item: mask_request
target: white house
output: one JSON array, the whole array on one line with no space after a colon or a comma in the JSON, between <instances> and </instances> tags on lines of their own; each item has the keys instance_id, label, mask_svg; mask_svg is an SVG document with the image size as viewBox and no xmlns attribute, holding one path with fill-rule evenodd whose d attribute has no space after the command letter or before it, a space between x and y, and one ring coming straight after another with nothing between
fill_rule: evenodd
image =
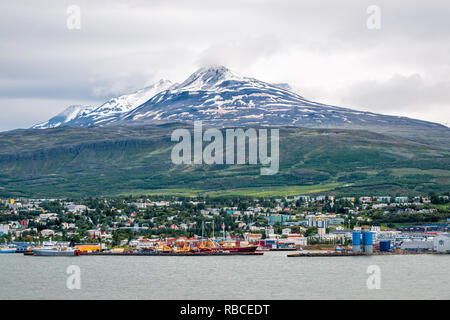
<instances>
[{"instance_id":1,"label":"white house","mask_svg":"<svg viewBox=\"0 0 450 320\"><path fill-rule=\"evenodd\" d=\"M0 225L0 235L7 234L9 233L9 225L5 224L6 225Z\"/></svg>"},{"instance_id":2,"label":"white house","mask_svg":"<svg viewBox=\"0 0 450 320\"><path fill-rule=\"evenodd\" d=\"M66 206L67 211L75 213L81 213L87 210L87 206L83 205L79 205L71 204Z\"/></svg>"},{"instance_id":3,"label":"white house","mask_svg":"<svg viewBox=\"0 0 450 320\"><path fill-rule=\"evenodd\" d=\"M41 235L45 237L48 236L54 235L56 233L53 230L49 229L45 229L41 231Z\"/></svg>"}]
</instances>

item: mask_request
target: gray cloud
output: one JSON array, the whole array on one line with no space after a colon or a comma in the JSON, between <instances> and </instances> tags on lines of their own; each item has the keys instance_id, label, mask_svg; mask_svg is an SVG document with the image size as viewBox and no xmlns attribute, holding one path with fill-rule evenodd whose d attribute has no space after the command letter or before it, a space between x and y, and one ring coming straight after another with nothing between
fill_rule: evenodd
<instances>
[{"instance_id":1,"label":"gray cloud","mask_svg":"<svg viewBox=\"0 0 450 320\"><path fill-rule=\"evenodd\" d=\"M162 78L180 82L197 68L207 64L223 64L240 73L267 81L289 83L306 97L322 102L393 114L397 114L446 123L450 122L448 100L448 81L450 73L450 3L445 0L426 2L418 0L397 2L381 0L376 3L381 9L381 30L375 31L366 29L367 8L373 1L328 0L319 1L269 0L232 0L224 1L194 0L154 1L136 0L122 1L116 0L78 1L25 0L3 2L0 16L0 113L8 115L8 121L0 121L0 130L10 129L13 125L25 127L44 120L66 107L68 103L98 103L115 95L136 90ZM81 9L81 30L71 31L66 28L67 6L77 4ZM34 107L39 106L40 113L25 116L23 111L29 100Z\"/></svg>"},{"instance_id":2,"label":"gray cloud","mask_svg":"<svg viewBox=\"0 0 450 320\"><path fill-rule=\"evenodd\" d=\"M268 57L280 50L282 45L279 38L274 35L265 35L258 37L249 37L238 41L222 42L215 43L211 45L201 53L197 63L199 65L209 65L213 64L226 65L232 65L238 70L244 69L258 60Z\"/></svg>"},{"instance_id":3,"label":"gray cloud","mask_svg":"<svg viewBox=\"0 0 450 320\"><path fill-rule=\"evenodd\" d=\"M420 115L424 118L445 123L445 119L450 119L450 80L444 80L433 83L424 79L420 74L413 74L408 76L398 75L393 76L385 82L377 81L363 81L352 86L348 90L343 96L342 102L348 105L357 107L379 113L386 113Z\"/></svg>"},{"instance_id":4,"label":"gray cloud","mask_svg":"<svg viewBox=\"0 0 450 320\"><path fill-rule=\"evenodd\" d=\"M399 110L406 110L422 108L431 105L448 105L450 100L450 82L440 82L433 84L427 84L419 74L414 74L409 76L395 75L386 82L380 82L372 81L362 82L350 88L349 100L359 104L365 104L369 107L379 106L381 111L387 111L392 109L392 105L396 105Z\"/></svg>"}]
</instances>

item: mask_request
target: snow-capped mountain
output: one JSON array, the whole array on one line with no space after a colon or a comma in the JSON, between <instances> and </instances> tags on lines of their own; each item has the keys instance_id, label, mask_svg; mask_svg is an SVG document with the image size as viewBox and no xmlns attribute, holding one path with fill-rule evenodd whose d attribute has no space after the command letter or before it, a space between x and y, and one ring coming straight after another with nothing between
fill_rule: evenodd
<instances>
[{"instance_id":1,"label":"snow-capped mountain","mask_svg":"<svg viewBox=\"0 0 450 320\"><path fill-rule=\"evenodd\" d=\"M67 126L88 126L103 125L118 119L122 115L132 110L147 101L156 94L160 92L168 89L174 85L171 81L165 80L161 80L152 85L128 95L123 95L119 97L110 99L110 100L98 107L86 106L72 106L48 121L34 126L33 128L39 129L48 128L52 128L64 125Z\"/></svg>"},{"instance_id":2,"label":"snow-capped mountain","mask_svg":"<svg viewBox=\"0 0 450 320\"><path fill-rule=\"evenodd\" d=\"M360 128L393 125L414 125L441 126L437 124L407 118L382 115L369 112L356 111L351 109L322 104L308 100L296 93L286 84L271 84L252 78L241 76L222 66L214 66L200 69L183 82L167 91L162 91L140 106L122 115L118 123L144 122L172 122L201 120L207 124L223 126L240 125L269 125L341 128Z\"/></svg>"},{"instance_id":3,"label":"snow-capped mountain","mask_svg":"<svg viewBox=\"0 0 450 320\"><path fill-rule=\"evenodd\" d=\"M406 127L444 127L438 124L403 117L389 116L323 104L308 100L296 93L286 84L271 84L252 78L242 76L222 66L214 66L199 69L180 84L173 84L169 81L162 80L156 84L132 94L112 99L101 106L90 111L83 112L67 121L60 121L58 125L77 126L100 126L122 124L158 123L165 122L189 122L197 120L201 120L208 124L220 126L264 125L295 126L334 128L377 128L389 126ZM55 127L57 123L52 121L52 126L45 124L51 121L34 127L38 128Z\"/></svg>"},{"instance_id":4,"label":"snow-capped mountain","mask_svg":"<svg viewBox=\"0 0 450 320\"><path fill-rule=\"evenodd\" d=\"M36 125L31 128L38 129L53 128L65 125L73 120L88 114L96 108L89 105L74 105L70 106L62 112L53 117L47 121Z\"/></svg>"}]
</instances>

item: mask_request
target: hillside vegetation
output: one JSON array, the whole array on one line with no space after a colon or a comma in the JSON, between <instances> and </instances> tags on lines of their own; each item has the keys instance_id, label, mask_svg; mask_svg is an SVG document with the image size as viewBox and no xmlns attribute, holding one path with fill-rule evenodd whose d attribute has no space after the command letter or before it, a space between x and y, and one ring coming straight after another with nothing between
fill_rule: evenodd
<instances>
[{"instance_id":1,"label":"hillside vegetation","mask_svg":"<svg viewBox=\"0 0 450 320\"><path fill-rule=\"evenodd\" d=\"M182 125L166 124L159 125L77 128L65 127L42 130L22 130L0 133L0 197L15 196L40 197L93 196L124 194L158 194L163 193L219 196L224 195L265 195L269 194L286 195L326 192L330 194L411 194L446 191L450 190L450 152L442 148L427 145L402 138L360 130L330 129L310 129L295 127L280 128L280 169L278 174L271 176L260 176L260 165L173 165L169 154L176 143L170 141L171 132Z\"/></svg>"}]
</instances>

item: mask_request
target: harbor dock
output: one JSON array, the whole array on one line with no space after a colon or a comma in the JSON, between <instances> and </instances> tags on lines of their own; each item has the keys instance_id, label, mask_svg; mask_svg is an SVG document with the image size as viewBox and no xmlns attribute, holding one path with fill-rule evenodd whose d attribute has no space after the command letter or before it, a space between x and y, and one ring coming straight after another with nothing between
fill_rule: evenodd
<instances>
[{"instance_id":1,"label":"harbor dock","mask_svg":"<svg viewBox=\"0 0 450 320\"><path fill-rule=\"evenodd\" d=\"M368 254L363 253L343 252L300 252L302 253L288 254L287 257L334 257L353 256L365 256Z\"/></svg>"}]
</instances>

